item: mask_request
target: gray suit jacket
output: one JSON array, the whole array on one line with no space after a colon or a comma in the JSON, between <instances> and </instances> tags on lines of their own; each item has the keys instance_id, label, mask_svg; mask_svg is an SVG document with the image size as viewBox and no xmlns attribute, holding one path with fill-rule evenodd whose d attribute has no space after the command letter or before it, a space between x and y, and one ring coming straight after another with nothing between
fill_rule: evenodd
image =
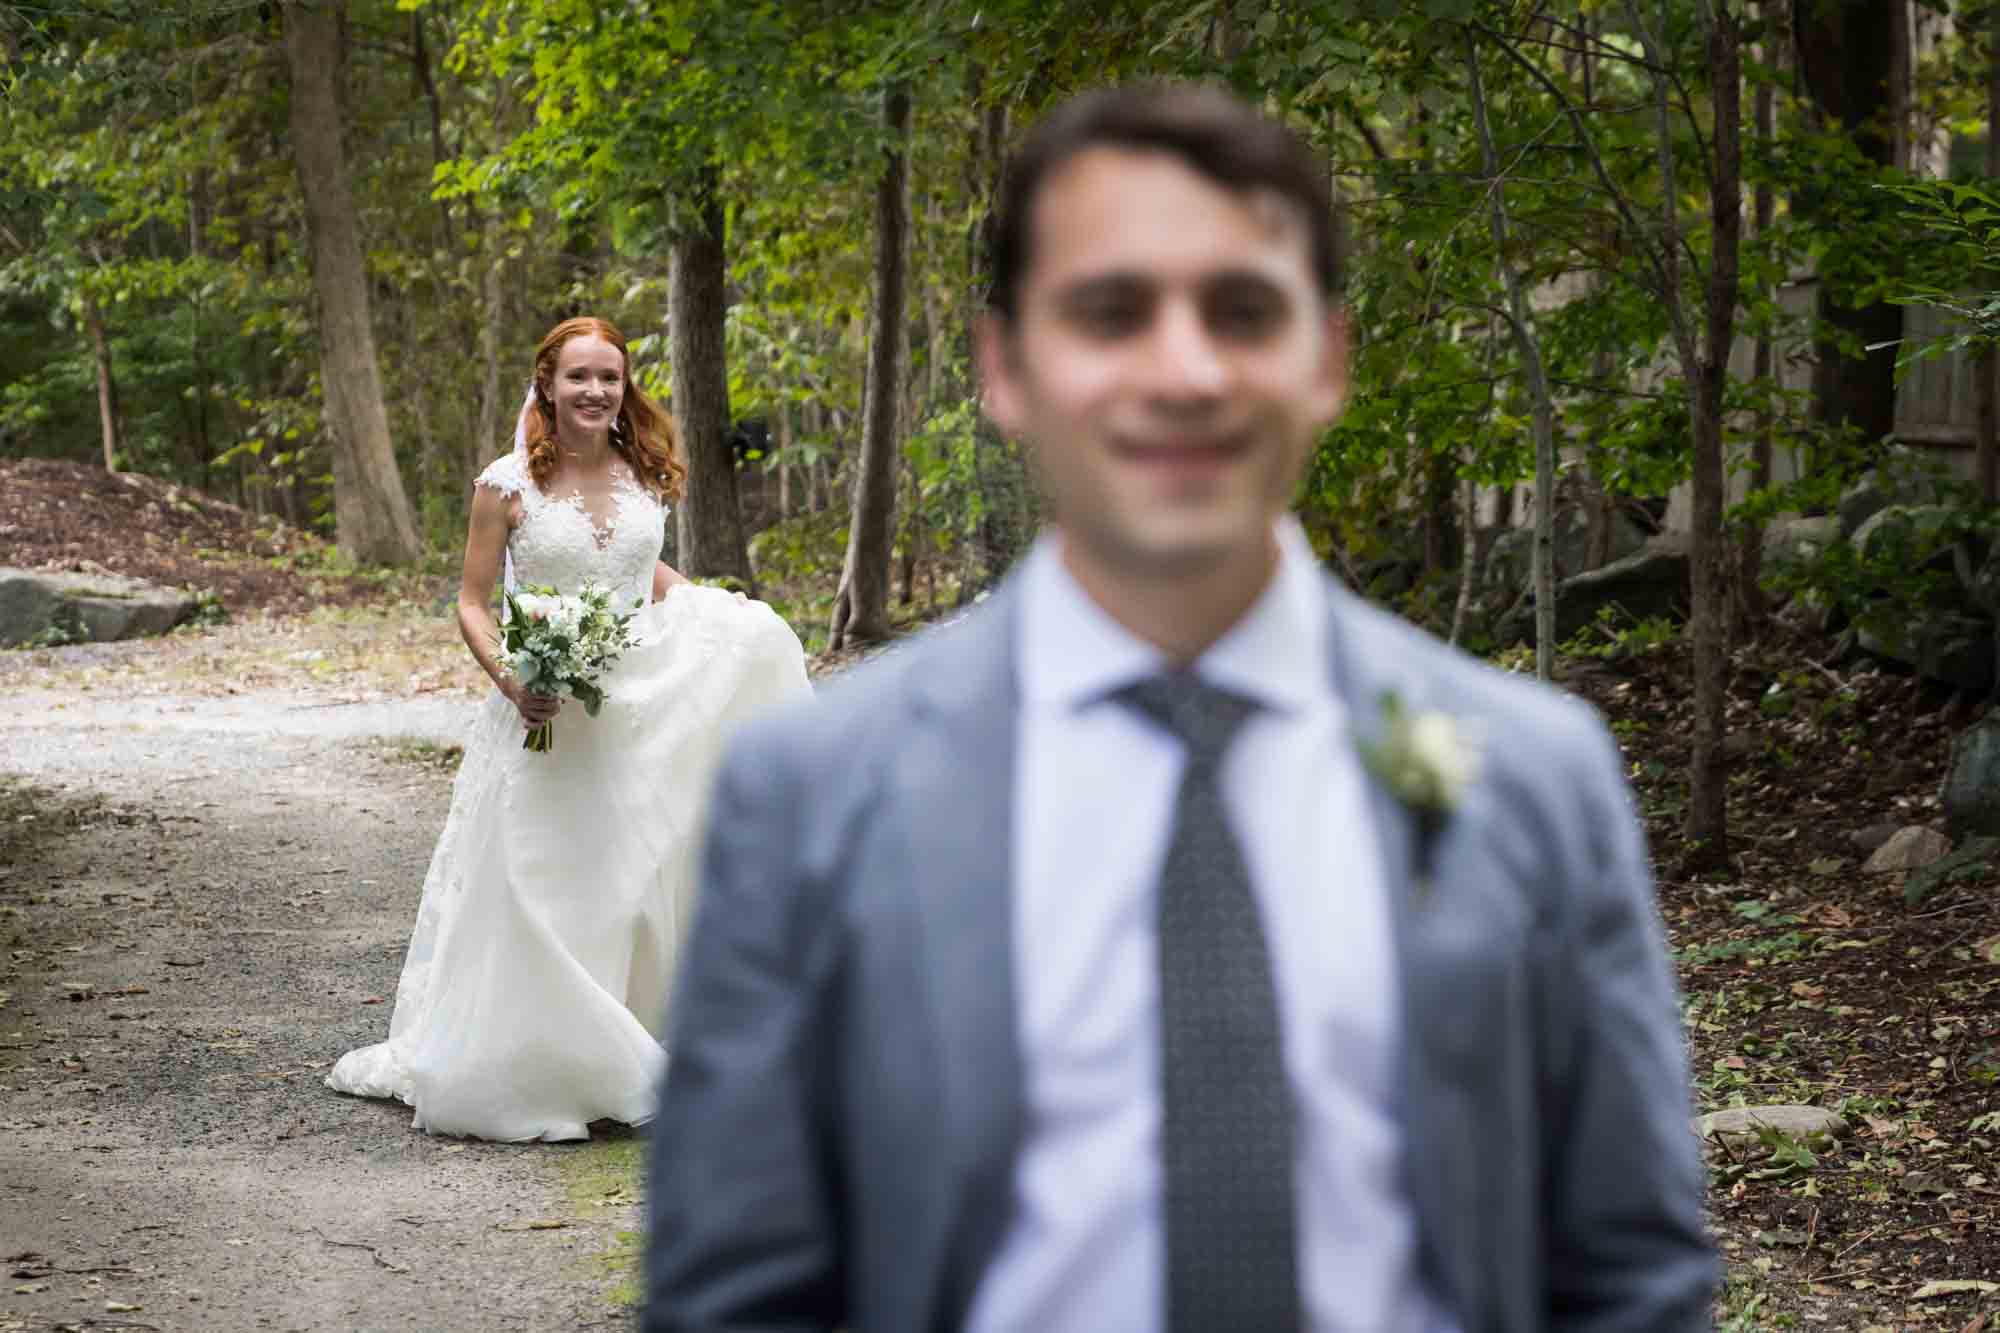
<instances>
[{"instance_id":1,"label":"gray suit jacket","mask_svg":"<svg viewBox=\"0 0 2000 1333\"><path fill-rule=\"evenodd\" d=\"M966 619L889 653L811 703L751 725L733 744L715 790L699 905L681 969L651 1158L646 1329L927 1331L957 1328L1008 1221L1012 1169L1025 1122L1013 979L1010 839L1016 722L1011 586ZM1411 709L1440 708L1484 726L1485 770L1435 844L1434 882L1421 900L1410 883L1416 821L1379 786L1373 803L1398 916L1408 1188L1419 1219L1425 1276L1467 1332L1690 1330L1707 1326L1715 1269L1702 1223L1703 1172L1691 1126L1678 1006L1618 750L1589 710L1565 696L1481 665L1328 583L1338 689L1362 727L1392 687Z\"/></svg>"}]
</instances>

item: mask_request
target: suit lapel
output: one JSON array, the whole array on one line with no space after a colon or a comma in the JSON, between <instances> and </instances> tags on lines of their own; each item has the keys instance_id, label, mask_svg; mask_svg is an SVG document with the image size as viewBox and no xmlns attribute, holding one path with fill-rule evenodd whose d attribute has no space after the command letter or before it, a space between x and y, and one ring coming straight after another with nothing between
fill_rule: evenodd
<instances>
[{"instance_id":1,"label":"suit lapel","mask_svg":"<svg viewBox=\"0 0 2000 1333\"><path fill-rule=\"evenodd\" d=\"M911 865L923 950L918 961L939 1044L938 1055L947 1124L941 1137L950 1156L945 1270L941 1273L939 1327L961 1323L978 1280L1000 1239L1007 1217L1013 1163L1021 1133L1023 1092L1017 1021L1013 937L1013 808L1018 697L1014 667L1015 591L1011 583L964 623L937 632L957 639L918 689L918 725L901 761L903 810L912 813Z\"/></svg>"},{"instance_id":2,"label":"suit lapel","mask_svg":"<svg viewBox=\"0 0 2000 1333\"><path fill-rule=\"evenodd\" d=\"M1417 1216L1424 1263L1433 1290L1449 1296L1449 1265L1436 1243L1450 1232L1451 1198L1437 1167L1439 1156L1426 1148L1451 1129L1438 1121L1440 1092L1433 1061L1425 1057L1450 1022L1448 996L1437 981L1419 917L1424 910L1414 881L1417 830L1415 817L1373 772L1363 767L1370 811L1380 850L1384 887L1388 894L1396 953L1401 1040L1396 1043L1397 1083L1406 1140L1404 1175ZM1424 681L1389 673L1408 669L1408 657L1371 622L1377 613L1328 579L1329 627L1336 693L1342 698L1356 742L1376 740L1382 726L1384 695L1395 692L1407 708L1422 709Z\"/></svg>"}]
</instances>

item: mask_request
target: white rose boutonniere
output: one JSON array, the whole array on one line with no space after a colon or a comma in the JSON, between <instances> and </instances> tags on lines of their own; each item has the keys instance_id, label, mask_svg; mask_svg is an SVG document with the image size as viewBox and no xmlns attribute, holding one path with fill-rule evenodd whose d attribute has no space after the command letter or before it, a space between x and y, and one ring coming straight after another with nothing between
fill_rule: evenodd
<instances>
[{"instance_id":1,"label":"white rose boutonniere","mask_svg":"<svg viewBox=\"0 0 2000 1333\"><path fill-rule=\"evenodd\" d=\"M1461 803L1465 790L1478 780L1483 764L1482 739L1477 727L1442 711L1411 712L1393 691L1382 696L1381 727L1375 739L1361 743L1362 758L1374 777L1411 813L1418 827L1414 869L1420 891L1428 891L1437 839Z\"/></svg>"}]
</instances>

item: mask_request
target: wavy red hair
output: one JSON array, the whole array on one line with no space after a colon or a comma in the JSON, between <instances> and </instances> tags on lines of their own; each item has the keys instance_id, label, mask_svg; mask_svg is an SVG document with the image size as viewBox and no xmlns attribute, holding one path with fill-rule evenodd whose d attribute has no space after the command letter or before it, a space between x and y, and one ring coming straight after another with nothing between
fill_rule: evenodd
<instances>
[{"instance_id":1,"label":"wavy red hair","mask_svg":"<svg viewBox=\"0 0 2000 1333\"><path fill-rule=\"evenodd\" d=\"M643 392L632 378L626 340L616 327L601 318L585 316L564 320L549 331L538 345L534 365L534 403L523 428L530 474L538 486L545 486L558 465L553 379L562 346L578 336L597 336L618 349L624 364L624 393L619 413L611 428L610 444L631 467L639 482L661 500L678 499L684 492L687 469L681 458L679 431L673 417Z\"/></svg>"}]
</instances>

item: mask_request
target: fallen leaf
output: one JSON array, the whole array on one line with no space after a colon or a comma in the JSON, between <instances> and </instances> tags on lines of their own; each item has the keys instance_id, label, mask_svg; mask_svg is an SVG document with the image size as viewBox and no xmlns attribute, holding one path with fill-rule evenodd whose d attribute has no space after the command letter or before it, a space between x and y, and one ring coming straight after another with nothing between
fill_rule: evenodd
<instances>
[{"instance_id":1,"label":"fallen leaf","mask_svg":"<svg viewBox=\"0 0 2000 1333\"><path fill-rule=\"evenodd\" d=\"M105 1305L106 1313L131 1313L143 1311L144 1306L112 1300L106 1300Z\"/></svg>"},{"instance_id":2,"label":"fallen leaf","mask_svg":"<svg viewBox=\"0 0 2000 1333\"><path fill-rule=\"evenodd\" d=\"M1785 1246L1806 1246L1811 1239L1805 1231L1793 1229L1759 1231L1756 1236L1758 1243L1766 1247Z\"/></svg>"},{"instance_id":3,"label":"fallen leaf","mask_svg":"<svg viewBox=\"0 0 2000 1333\"><path fill-rule=\"evenodd\" d=\"M34 1282L17 1285L14 1289L15 1294L34 1294L48 1290L49 1286L48 1282Z\"/></svg>"},{"instance_id":4,"label":"fallen leaf","mask_svg":"<svg viewBox=\"0 0 2000 1333\"><path fill-rule=\"evenodd\" d=\"M360 1004L365 1005L378 1005L383 1003L383 997L377 996L370 996L361 1000Z\"/></svg>"},{"instance_id":5,"label":"fallen leaf","mask_svg":"<svg viewBox=\"0 0 2000 1333\"><path fill-rule=\"evenodd\" d=\"M511 1232L544 1231L567 1229L572 1223L559 1219L529 1219L518 1223L505 1223L497 1225L496 1230Z\"/></svg>"},{"instance_id":6,"label":"fallen leaf","mask_svg":"<svg viewBox=\"0 0 2000 1333\"><path fill-rule=\"evenodd\" d=\"M1949 1279L1929 1282L1918 1289L1910 1299L1923 1300L1942 1295L2000 1293L2000 1282L1971 1279Z\"/></svg>"}]
</instances>

